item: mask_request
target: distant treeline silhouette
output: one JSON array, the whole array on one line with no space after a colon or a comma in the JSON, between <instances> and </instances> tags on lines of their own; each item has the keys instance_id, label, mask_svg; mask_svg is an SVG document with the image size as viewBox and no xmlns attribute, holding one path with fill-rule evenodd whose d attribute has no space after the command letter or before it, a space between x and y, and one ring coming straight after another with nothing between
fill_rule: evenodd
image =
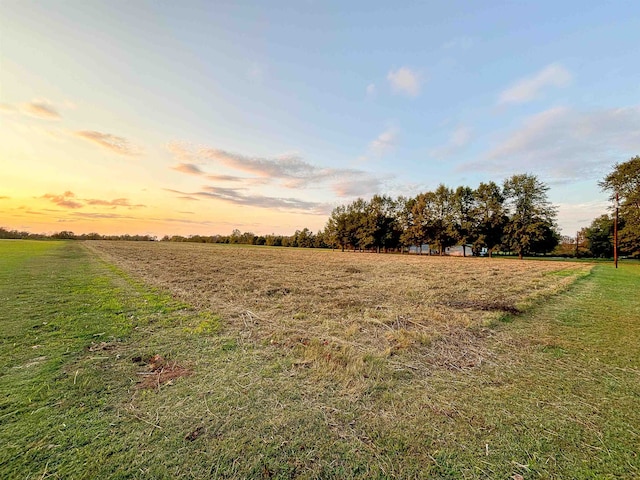
<instances>
[{"instance_id":1,"label":"distant treeline silhouette","mask_svg":"<svg viewBox=\"0 0 640 480\"><path fill-rule=\"evenodd\" d=\"M0 226L0 239L23 239L40 240L53 239L76 240L108 240L131 241L156 241L158 237L149 235L131 235L127 234L121 235L102 235L97 233L77 234L71 231L63 231L54 233L49 235L40 233L32 233L25 231L9 230Z\"/></svg>"}]
</instances>

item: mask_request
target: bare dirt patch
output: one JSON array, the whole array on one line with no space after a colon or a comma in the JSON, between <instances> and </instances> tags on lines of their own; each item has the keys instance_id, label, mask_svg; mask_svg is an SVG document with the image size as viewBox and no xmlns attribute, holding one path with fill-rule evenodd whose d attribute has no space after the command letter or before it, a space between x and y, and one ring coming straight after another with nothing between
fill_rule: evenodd
<instances>
[{"instance_id":1,"label":"bare dirt patch","mask_svg":"<svg viewBox=\"0 0 640 480\"><path fill-rule=\"evenodd\" d=\"M368 354L389 356L402 351L420 351L422 358L432 363L463 367L481 363L482 353L476 352L478 339L485 336L484 329L506 314L517 314L530 303L561 290L578 276L589 271L590 265L559 262L372 254L332 251L202 244L122 242L87 242L89 247L108 260L152 285L169 291L194 307L221 315L224 334L237 335L240 340L290 348L304 347L306 362L316 352L319 360L330 358L340 364ZM308 339L307 345L295 340L301 338ZM563 275L551 274L563 270Z\"/></svg>"},{"instance_id":2,"label":"bare dirt patch","mask_svg":"<svg viewBox=\"0 0 640 480\"><path fill-rule=\"evenodd\" d=\"M190 376L193 372L189 369L174 362L169 362L159 355L153 355L146 363L145 371L137 372L141 379L136 386L141 389L153 389L165 385L171 384L175 379L183 377ZM135 363L141 363L142 359L139 357L132 359Z\"/></svg>"}]
</instances>

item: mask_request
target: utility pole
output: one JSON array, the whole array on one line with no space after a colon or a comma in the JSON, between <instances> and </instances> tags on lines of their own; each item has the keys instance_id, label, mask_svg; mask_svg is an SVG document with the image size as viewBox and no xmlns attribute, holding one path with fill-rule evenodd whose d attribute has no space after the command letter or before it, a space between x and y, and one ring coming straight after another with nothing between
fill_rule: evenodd
<instances>
[{"instance_id":1,"label":"utility pole","mask_svg":"<svg viewBox=\"0 0 640 480\"><path fill-rule=\"evenodd\" d=\"M614 232L614 260L615 268L618 269L618 221L619 199L619 195L616 191L615 202L615 209Z\"/></svg>"}]
</instances>

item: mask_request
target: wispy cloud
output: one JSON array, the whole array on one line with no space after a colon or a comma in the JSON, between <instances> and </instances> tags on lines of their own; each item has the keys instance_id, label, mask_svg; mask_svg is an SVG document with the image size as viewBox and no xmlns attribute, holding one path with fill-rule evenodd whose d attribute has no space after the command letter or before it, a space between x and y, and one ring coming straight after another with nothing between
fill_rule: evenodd
<instances>
[{"instance_id":1,"label":"wispy cloud","mask_svg":"<svg viewBox=\"0 0 640 480\"><path fill-rule=\"evenodd\" d=\"M134 208L141 208L146 207L146 205L140 204L132 204L129 199L125 198L119 198L114 200L92 199L84 199L87 205L100 206L123 207Z\"/></svg>"},{"instance_id":2,"label":"wispy cloud","mask_svg":"<svg viewBox=\"0 0 640 480\"><path fill-rule=\"evenodd\" d=\"M190 201L199 201L200 199L194 197L182 191L168 188L163 188L164 191L176 194L178 194L177 199L185 200Z\"/></svg>"},{"instance_id":3,"label":"wispy cloud","mask_svg":"<svg viewBox=\"0 0 640 480\"><path fill-rule=\"evenodd\" d=\"M70 215L90 219L137 219L137 217L132 216L113 213L88 212L87 212L74 212Z\"/></svg>"},{"instance_id":4,"label":"wispy cloud","mask_svg":"<svg viewBox=\"0 0 640 480\"><path fill-rule=\"evenodd\" d=\"M311 188L315 189L328 188L336 193L351 191L356 188L345 188L344 185L359 184L363 185L357 190L362 191L363 187L376 186L376 191L366 193L376 193L381 183L378 177L366 171L346 168L320 168L304 160L296 154L281 155L273 158L251 156L209 147L191 147L184 144L174 143L167 147L180 159L199 164L211 164L219 169L220 167L254 176L248 177L226 174L205 175L204 177L213 182L235 182L245 190L252 191L261 185L270 184L296 190ZM379 148L388 147L393 140L392 135L381 135ZM258 191L252 196L242 194L241 198L266 198ZM292 199L287 198L285 203L277 204L281 207L292 204ZM232 189L236 194L240 187ZM226 191L222 188L217 193Z\"/></svg>"},{"instance_id":5,"label":"wispy cloud","mask_svg":"<svg viewBox=\"0 0 640 480\"><path fill-rule=\"evenodd\" d=\"M48 193L43 195L41 198L47 199L59 206L66 208L74 209L81 208L83 204L75 200L76 196L73 192L67 191L60 195L57 195Z\"/></svg>"},{"instance_id":6,"label":"wispy cloud","mask_svg":"<svg viewBox=\"0 0 640 480\"><path fill-rule=\"evenodd\" d=\"M631 107L602 109L587 111L578 111L570 108L558 107L547 110L527 118L520 127L510 132L485 154L480 161L467 163L461 169L470 168L493 172L503 172L534 171L544 173L551 181L560 182L578 179L599 178L615 161L619 161L640 151L640 105Z\"/></svg>"},{"instance_id":7,"label":"wispy cloud","mask_svg":"<svg viewBox=\"0 0 640 480\"><path fill-rule=\"evenodd\" d=\"M43 101L31 101L33 102L26 103L21 106L21 111L25 114L34 117L42 119L51 120L58 120L62 118L60 114L54 106L47 102Z\"/></svg>"},{"instance_id":8,"label":"wispy cloud","mask_svg":"<svg viewBox=\"0 0 640 480\"><path fill-rule=\"evenodd\" d=\"M0 195L0 200L10 199L12 197L2 195L1 197Z\"/></svg>"},{"instance_id":9,"label":"wispy cloud","mask_svg":"<svg viewBox=\"0 0 640 480\"><path fill-rule=\"evenodd\" d=\"M283 181L283 186L290 188L299 188L320 182L335 180L345 176L351 176L366 173L355 170L328 168L321 168L311 164L294 154L282 155L274 158L254 157L212 148L200 148L196 153L197 158L207 160L230 169L259 176L258 180L254 178L241 179L241 177L230 176L214 177L215 180L238 181L244 181L248 184L264 183L257 181L261 179L266 180L270 179Z\"/></svg>"},{"instance_id":10,"label":"wispy cloud","mask_svg":"<svg viewBox=\"0 0 640 480\"><path fill-rule=\"evenodd\" d=\"M387 78L393 92L414 97L420 93L422 80L420 75L407 67L402 67L394 71L393 70L388 73Z\"/></svg>"},{"instance_id":11,"label":"wispy cloud","mask_svg":"<svg viewBox=\"0 0 640 480\"><path fill-rule=\"evenodd\" d=\"M286 155L275 158L270 158L252 157L240 154L212 148L205 148L200 150L200 155L205 158L220 163L226 167L264 177L284 179L303 179L311 177L315 178L329 173L328 169L320 169L306 162L296 155Z\"/></svg>"},{"instance_id":12,"label":"wispy cloud","mask_svg":"<svg viewBox=\"0 0 640 480\"><path fill-rule=\"evenodd\" d=\"M571 73L564 67L558 63L554 63L547 66L540 71L533 75L522 79L518 81L501 93L498 101L499 105L526 103L539 97L543 89L550 86L559 87L564 87L570 84L572 79Z\"/></svg>"},{"instance_id":13,"label":"wispy cloud","mask_svg":"<svg viewBox=\"0 0 640 480\"><path fill-rule=\"evenodd\" d=\"M177 171L182 173L199 176L205 174L197 165L189 163L180 163L177 165L170 168Z\"/></svg>"},{"instance_id":14,"label":"wispy cloud","mask_svg":"<svg viewBox=\"0 0 640 480\"><path fill-rule=\"evenodd\" d=\"M301 211L314 214L327 214L330 208L325 204L292 198L272 197L254 194L247 194L242 189L228 188L224 188L212 186L205 186L202 191L191 194L204 198L212 198L224 201L232 204L288 211Z\"/></svg>"},{"instance_id":15,"label":"wispy cloud","mask_svg":"<svg viewBox=\"0 0 640 480\"><path fill-rule=\"evenodd\" d=\"M262 183L262 179L249 179L245 177L242 177L230 175L222 175L212 174L210 175L206 175L206 178L212 181L219 182L243 182L247 181L260 180Z\"/></svg>"},{"instance_id":16,"label":"wispy cloud","mask_svg":"<svg viewBox=\"0 0 640 480\"><path fill-rule=\"evenodd\" d=\"M73 132L75 135L91 142L101 147L121 155L130 156L140 155L140 149L129 142L126 138L107 133L87 130Z\"/></svg>"},{"instance_id":17,"label":"wispy cloud","mask_svg":"<svg viewBox=\"0 0 640 480\"><path fill-rule=\"evenodd\" d=\"M24 210L24 213L31 215L46 215L42 212L32 210Z\"/></svg>"},{"instance_id":18,"label":"wispy cloud","mask_svg":"<svg viewBox=\"0 0 640 480\"><path fill-rule=\"evenodd\" d=\"M447 158L457 153L469 144L472 138L472 132L470 128L464 125L459 125L451 134L446 144L440 146L433 149L429 152L430 156L437 158Z\"/></svg>"},{"instance_id":19,"label":"wispy cloud","mask_svg":"<svg viewBox=\"0 0 640 480\"><path fill-rule=\"evenodd\" d=\"M195 163L194 147L185 142L176 141L172 141L166 144L167 150L179 161L183 163Z\"/></svg>"},{"instance_id":20,"label":"wispy cloud","mask_svg":"<svg viewBox=\"0 0 640 480\"><path fill-rule=\"evenodd\" d=\"M393 128L390 128L385 131L381 133L378 137L371 142L369 146L370 150L376 155L380 156L388 152L396 145L397 137L397 129Z\"/></svg>"},{"instance_id":21,"label":"wispy cloud","mask_svg":"<svg viewBox=\"0 0 640 480\"><path fill-rule=\"evenodd\" d=\"M40 198L46 199L57 205L65 208L76 209L81 208L87 205L94 206L106 206L114 208L121 207L125 207L130 209L137 208L142 208L146 206L142 204L132 204L128 198L120 198L111 200L97 199L84 199L78 198L76 194L70 191L67 191L62 194L54 194L48 193L41 196Z\"/></svg>"}]
</instances>

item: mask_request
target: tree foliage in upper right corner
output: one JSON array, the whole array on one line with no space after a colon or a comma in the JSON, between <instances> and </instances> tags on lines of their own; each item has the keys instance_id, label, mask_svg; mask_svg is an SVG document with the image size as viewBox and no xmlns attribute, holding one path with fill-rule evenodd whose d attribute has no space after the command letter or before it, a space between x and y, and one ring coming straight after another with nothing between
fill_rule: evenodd
<instances>
[{"instance_id":1,"label":"tree foliage in upper right corner","mask_svg":"<svg viewBox=\"0 0 640 480\"><path fill-rule=\"evenodd\" d=\"M619 230L620 251L631 256L640 256L640 156L636 156L625 162L616 164L612 172L599 183L602 188L611 193L610 198L614 200L617 192L620 198L619 214L623 225Z\"/></svg>"}]
</instances>

